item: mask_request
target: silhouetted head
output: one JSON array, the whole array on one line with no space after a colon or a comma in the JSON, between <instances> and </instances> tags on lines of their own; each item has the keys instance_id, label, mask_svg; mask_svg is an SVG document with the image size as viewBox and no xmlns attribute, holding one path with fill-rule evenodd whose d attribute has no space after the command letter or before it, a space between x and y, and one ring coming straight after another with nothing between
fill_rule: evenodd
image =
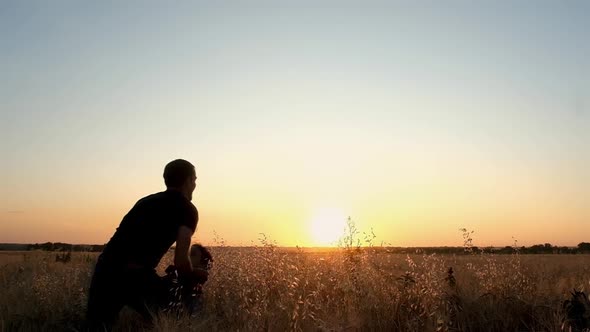
<instances>
[{"instance_id":1,"label":"silhouetted head","mask_svg":"<svg viewBox=\"0 0 590 332\"><path fill-rule=\"evenodd\" d=\"M192 200L192 194L196 187L196 174L195 167L188 161L181 159L177 159L168 163L165 167L163 176L168 190L176 190L181 192L187 199Z\"/></svg>"}]
</instances>

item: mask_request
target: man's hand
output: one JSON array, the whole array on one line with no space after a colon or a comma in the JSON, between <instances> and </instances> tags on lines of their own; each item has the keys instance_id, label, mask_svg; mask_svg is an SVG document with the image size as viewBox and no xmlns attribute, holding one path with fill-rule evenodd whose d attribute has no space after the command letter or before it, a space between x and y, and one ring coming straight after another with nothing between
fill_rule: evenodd
<instances>
[{"instance_id":1,"label":"man's hand","mask_svg":"<svg viewBox=\"0 0 590 332\"><path fill-rule=\"evenodd\" d=\"M202 285L206 283L207 282L209 273L207 271L199 269L196 269L192 271L192 272L189 276L179 277L179 282L188 289L191 289L198 285Z\"/></svg>"},{"instance_id":2,"label":"man's hand","mask_svg":"<svg viewBox=\"0 0 590 332\"><path fill-rule=\"evenodd\" d=\"M193 275L193 279L196 283L200 284L204 284L208 279L208 275L209 275L208 271L200 269L194 269L192 275Z\"/></svg>"}]
</instances>

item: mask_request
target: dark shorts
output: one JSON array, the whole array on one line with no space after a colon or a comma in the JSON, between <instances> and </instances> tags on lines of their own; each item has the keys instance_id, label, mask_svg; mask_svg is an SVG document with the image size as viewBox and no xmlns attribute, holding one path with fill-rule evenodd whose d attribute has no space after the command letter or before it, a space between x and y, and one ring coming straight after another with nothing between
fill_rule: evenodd
<instances>
[{"instance_id":1,"label":"dark shorts","mask_svg":"<svg viewBox=\"0 0 590 332\"><path fill-rule=\"evenodd\" d=\"M99 258L95 268L90 287L87 311L87 319L90 326L110 328L117 320L120 310L126 305L136 310L147 322L151 322L152 316L162 305L166 298L168 290L163 281L153 269L129 268L108 263Z\"/></svg>"}]
</instances>

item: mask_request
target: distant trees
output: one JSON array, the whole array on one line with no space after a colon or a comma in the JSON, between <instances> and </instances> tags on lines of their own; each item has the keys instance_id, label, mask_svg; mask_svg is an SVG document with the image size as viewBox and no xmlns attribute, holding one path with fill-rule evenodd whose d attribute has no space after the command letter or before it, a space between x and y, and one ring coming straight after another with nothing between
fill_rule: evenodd
<instances>
[{"instance_id":1,"label":"distant trees","mask_svg":"<svg viewBox=\"0 0 590 332\"><path fill-rule=\"evenodd\" d=\"M515 254L513 253L528 254L590 254L590 242L581 242L576 247L554 246L549 243L538 244L527 247L523 246L519 247L507 246L499 248L497 247L479 247L471 245L470 251L466 251L464 247L381 247L375 246L370 249L376 252L399 253L407 254L408 253L422 253L429 254L433 253L442 254L467 254L474 253ZM48 242L40 244L38 243L25 245L0 244L0 250L35 250L65 252L102 252L106 245L76 245L58 242Z\"/></svg>"},{"instance_id":2,"label":"distant trees","mask_svg":"<svg viewBox=\"0 0 590 332\"><path fill-rule=\"evenodd\" d=\"M530 247L524 247L519 251L525 254L575 254L580 252L574 247L558 246L554 246L549 243L541 244L534 245Z\"/></svg>"},{"instance_id":3,"label":"distant trees","mask_svg":"<svg viewBox=\"0 0 590 332\"><path fill-rule=\"evenodd\" d=\"M517 253L522 254L590 254L590 243L582 242L576 247L554 246L549 243L539 244L533 245L529 247L521 246L519 247L507 246L499 248L497 247L485 247L479 248L475 246L472 246L470 251L466 251L464 247L434 247L412 248L387 248L387 253L424 253L429 254L433 253L442 254L477 254L481 253L490 254L513 254ZM371 248L378 251L377 247Z\"/></svg>"},{"instance_id":4,"label":"distant trees","mask_svg":"<svg viewBox=\"0 0 590 332\"><path fill-rule=\"evenodd\" d=\"M585 253L590 253L590 243L584 242L582 242L577 245L578 251Z\"/></svg>"},{"instance_id":5,"label":"distant trees","mask_svg":"<svg viewBox=\"0 0 590 332\"><path fill-rule=\"evenodd\" d=\"M100 252L104 249L105 245L75 245L64 243L58 242L54 243L50 242L40 244L38 243L28 245L27 250L57 251L72 252Z\"/></svg>"},{"instance_id":6,"label":"distant trees","mask_svg":"<svg viewBox=\"0 0 590 332\"><path fill-rule=\"evenodd\" d=\"M583 253L590 254L590 242L576 247L554 246L549 243L544 244L539 244L528 247L523 246L517 247L513 246L497 247L480 247L472 246L470 251L466 251L464 247L377 247L371 247L369 250L376 253L384 252L384 253L407 254L453 254L457 255L474 254L561 254L581 254Z\"/></svg>"},{"instance_id":7,"label":"distant trees","mask_svg":"<svg viewBox=\"0 0 590 332\"><path fill-rule=\"evenodd\" d=\"M539 244L531 246L532 247L525 249L529 253L546 254L553 253L553 248L554 248L550 243L547 243L543 244Z\"/></svg>"},{"instance_id":8,"label":"distant trees","mask_svg":"<svg viewBox=\"0 0 590 332\"><path fill-rule=\"evenodd\" d=\"M510 246L505 246L505 247L496 251L496 253L505 254L511 254L516 252L517 250L514 248Z\"/></svg>"}]
</instances>

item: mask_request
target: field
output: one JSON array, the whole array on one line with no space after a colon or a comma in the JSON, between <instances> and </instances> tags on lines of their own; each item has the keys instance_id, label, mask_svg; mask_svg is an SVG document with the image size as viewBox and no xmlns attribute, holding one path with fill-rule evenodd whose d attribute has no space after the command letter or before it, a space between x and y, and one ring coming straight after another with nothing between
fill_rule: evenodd
<instances>
[{"instance_id":1,"label":"field","mask_svg":"<svg viewBox=\"0 0 590 332\"><path fill-rule=\"evenodd\" d=\"M162 315L156 322L155 331L219 330L244 331L471 331L560 331L562 327L562 304L573 289L590 289L590 255L496 255L475 253L464 255L399 255L369 249L344 248L321 252L280 249L268 243L258 247L248 248L216 247L211 249L216 260L204 293L205 308L195 317L176 318ZM86 302L87 291L96 255L91 253L74 253L70 263L55 262L54 252L0 252L0 331L24 330L72 331L81 330ZM132 331L142 328L132 310L123 310L117 331ZM169 262L171 257L167 256L159 267L159 273Z\"/></svg>"}]
</instances>

